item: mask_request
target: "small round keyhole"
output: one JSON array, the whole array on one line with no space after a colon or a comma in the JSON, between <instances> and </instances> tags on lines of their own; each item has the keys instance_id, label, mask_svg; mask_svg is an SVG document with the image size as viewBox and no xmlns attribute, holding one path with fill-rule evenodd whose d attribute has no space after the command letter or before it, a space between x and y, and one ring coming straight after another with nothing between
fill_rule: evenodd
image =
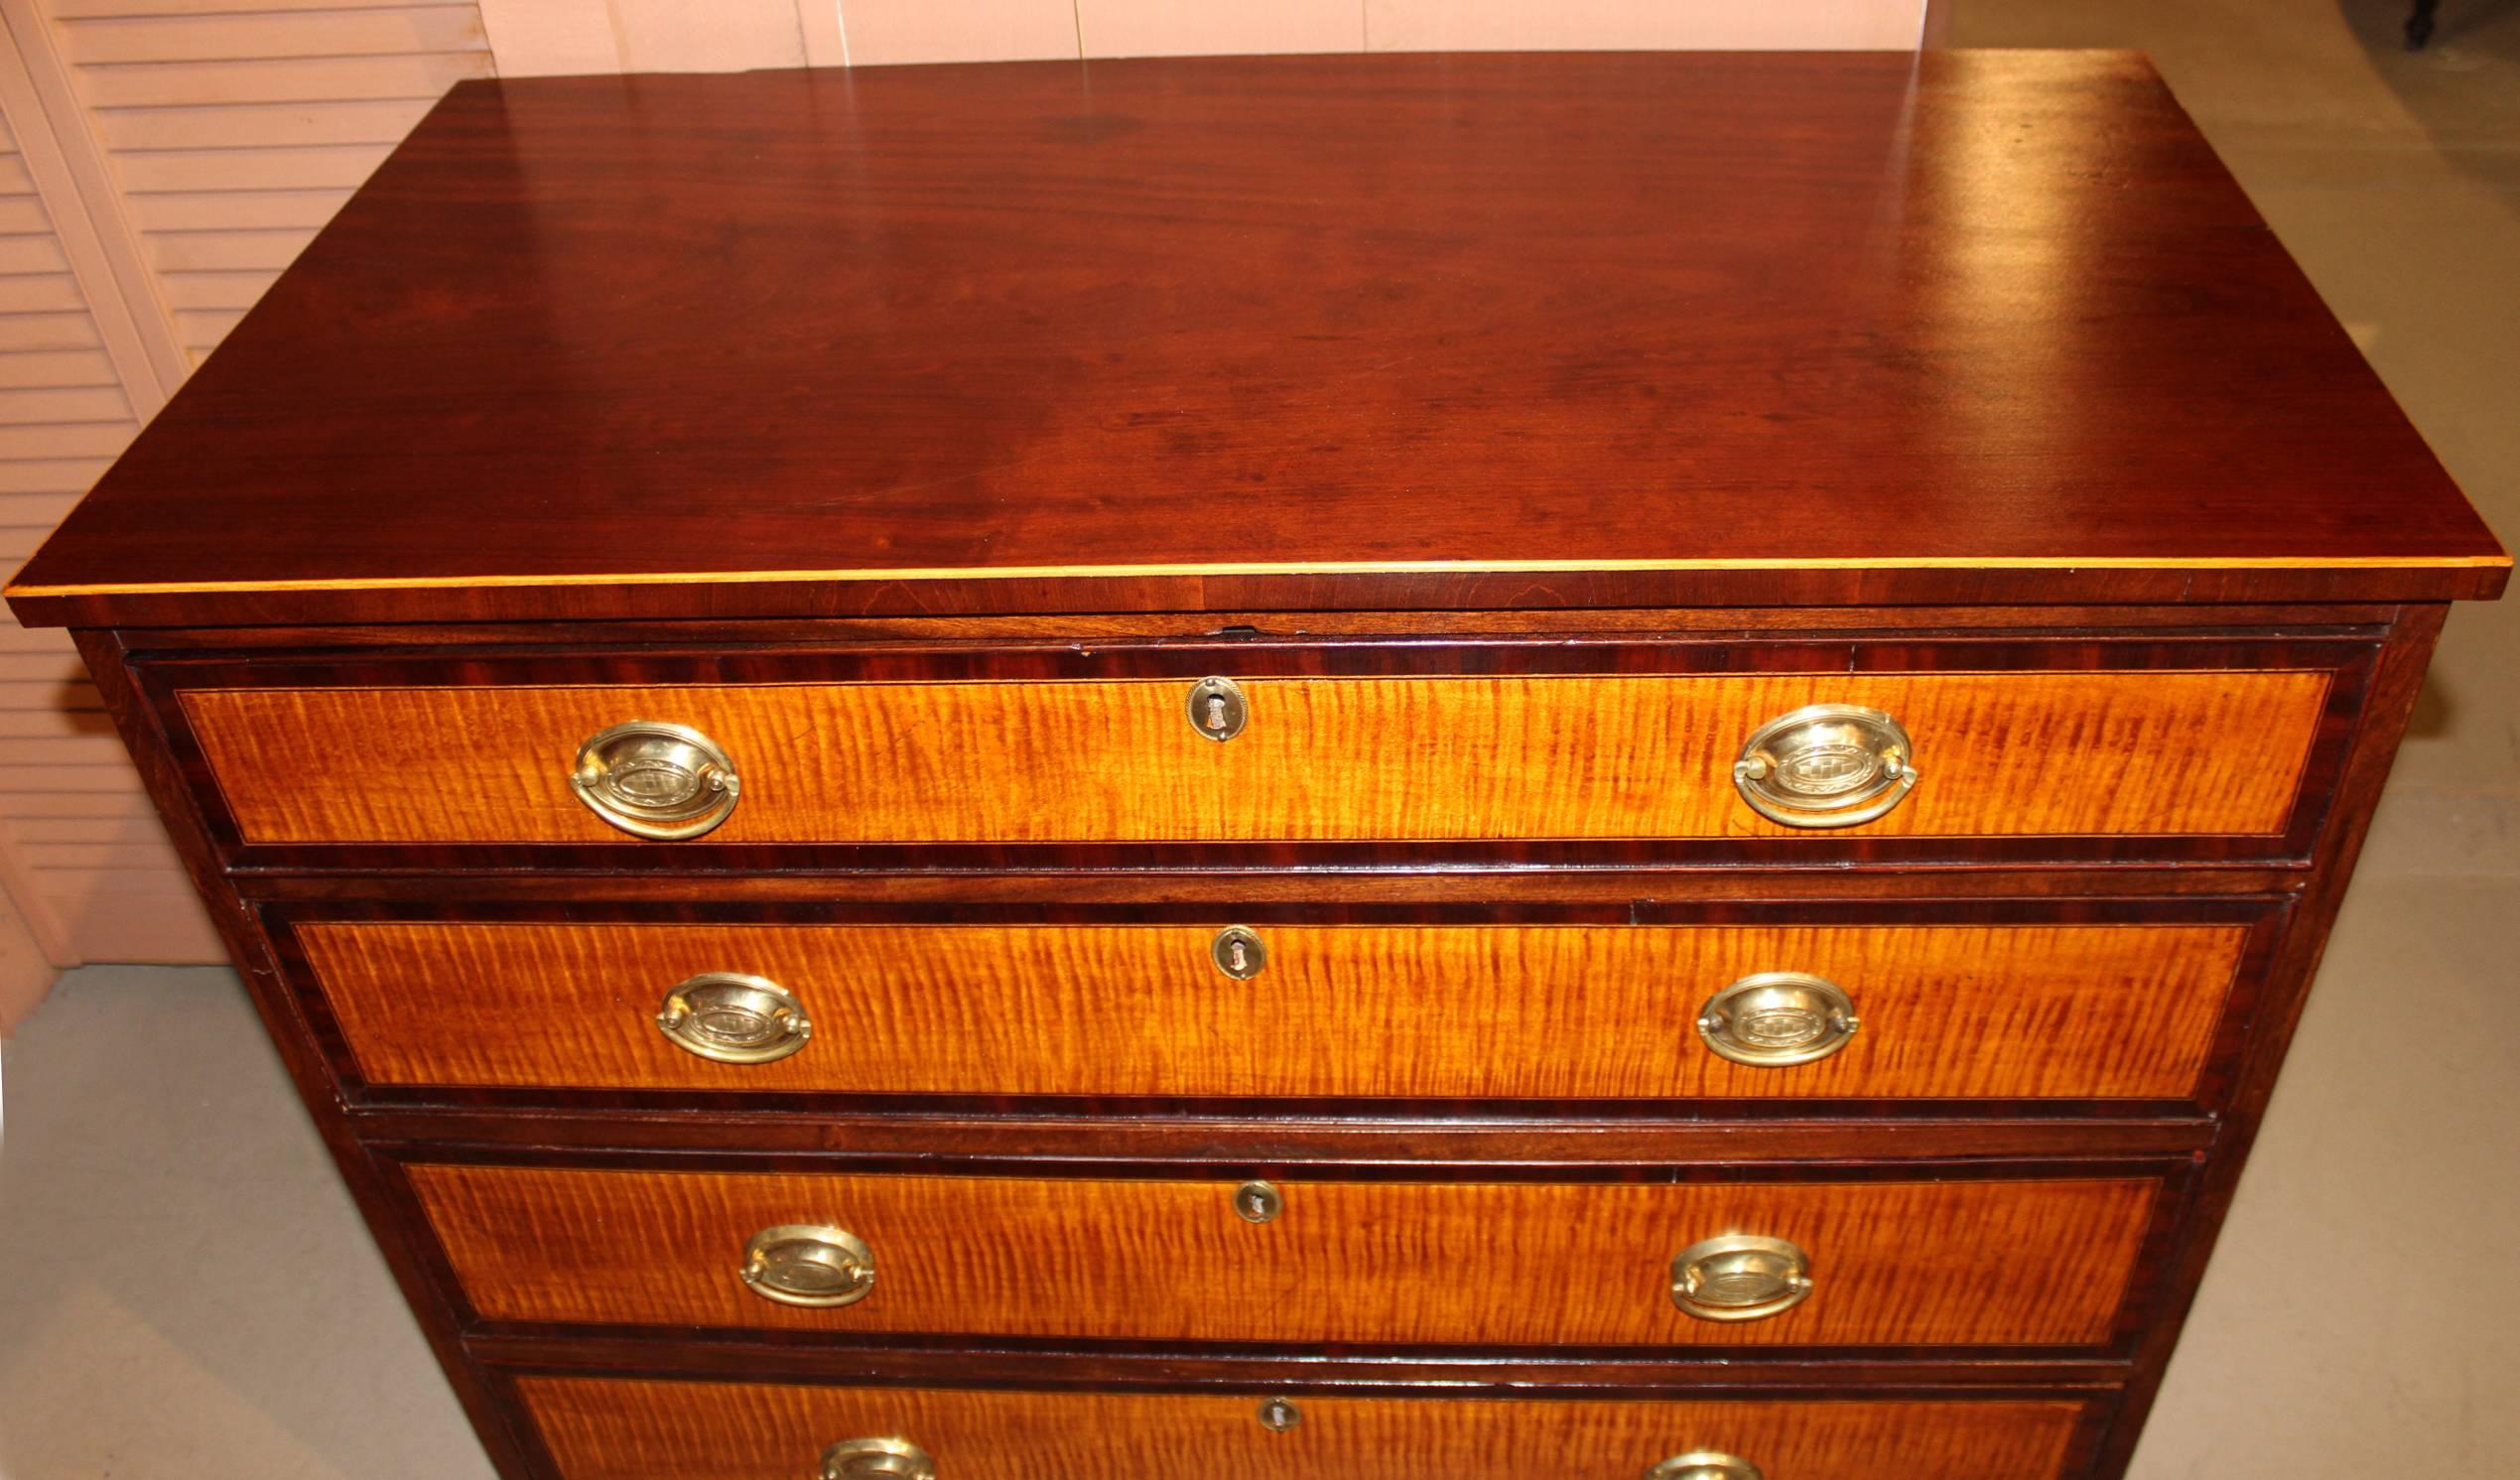
<instances>
[{"instance_id":1,"label":"small round keyhole","mask_svg":"<svg viewBox=\"0 0 2520 1480\"><path fill-rule=\"evenodd\" d=\"M1218 676L1211 676L1199 680L1190 687L1187 697L1186 718L1200 736L1212 741L1223 742L1233 740L1243 731L1248 719L1247 701L1243 690L1234 680Z\"/></svg>"},{"instance_id":2,"label":"small round keyhole","mask_svg":"<svg viewBox=\"0 0 2520 1480\"><path fill-rule=\"evenodd\" d=\"M1283 1432L1296 1426L1301 1420L1301 1415L1295 1405L1283 1398L1272 1397L1259 1406L1258 1416L1262 1426L1272 1432Z\"/></svg>"},{"instance_id":3,"label":"small round keyhole","mask_svg":"<svg viewBox=\"0 0 2520 1480\"><path fill-rule=\"evenodd\" d=\"M1247 927L1236 925L1222 929L1212 942L1211 957L1217 969L1230 978L1240 981L1257 977L1267 966L1268 952L1257 933Z\"/></svg>"},{"instance_id":4,"label":"small round keyhole","mask_svg":"<svg viewBox=\"0 0 2520 1480\"><path fill-rule=\"evenodd\" d=\"M1245 1221L1262 1225L1273 1220L1283 1211L1283 1194L1272 1184L1264 1180L1252 1180L1236 1188L1234 1199L1235 1210Z\"/></svg>"}]
</instances>

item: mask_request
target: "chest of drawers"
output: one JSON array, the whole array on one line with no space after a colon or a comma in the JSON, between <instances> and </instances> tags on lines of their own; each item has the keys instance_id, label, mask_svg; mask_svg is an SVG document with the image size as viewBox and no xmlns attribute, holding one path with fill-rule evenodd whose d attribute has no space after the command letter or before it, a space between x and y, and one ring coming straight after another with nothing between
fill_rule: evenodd
<instances>
[{"instance_id":1,"label":"chest of drawers","mask_svg":"<svg viewBox=\"0 0 2520 1480\"><path fill-rule=\"evenodd\" d=\"M2140 58L2109 54L1316 58L466 83L449 95L10 588L24 619L70 625L412 1309L507 1480L1176 1480L1216 1473L1314 1480L2083 1480L2122 1472L2209 1253L2449 603L2499 595L2509 565Z\"/></svg>"}]
</instances>

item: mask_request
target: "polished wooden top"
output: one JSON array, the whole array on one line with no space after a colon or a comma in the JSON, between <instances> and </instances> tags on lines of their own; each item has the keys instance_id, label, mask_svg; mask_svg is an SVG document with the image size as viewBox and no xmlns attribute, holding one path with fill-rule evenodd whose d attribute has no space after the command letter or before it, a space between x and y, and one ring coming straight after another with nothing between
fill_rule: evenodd
<instances>
[{"instance_id":1,"label":"polished wooden top","mask_svg":"<svg viewBox=\"0 0 2520 1480\"><path fill-rule=\"evenodd\" d=\"M2144 60L2125 53L1896 55L1496 55L1172 60L464 82L308 250L23 572L10 599L28 620L114 623L796 613L1940 601L2415 600L2494 594L2509 563Z\"/></svg>"}]
</instances>

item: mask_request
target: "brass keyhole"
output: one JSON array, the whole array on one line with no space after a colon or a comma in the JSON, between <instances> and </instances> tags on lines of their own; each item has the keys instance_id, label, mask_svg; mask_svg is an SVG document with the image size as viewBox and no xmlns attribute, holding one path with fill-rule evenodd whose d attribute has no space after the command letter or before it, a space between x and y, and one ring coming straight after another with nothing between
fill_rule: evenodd
<instances>
[{"instance_id":1,"label":"brass keyhole","mask_svg":"<svg viewBox=\"0 0 2520 1480\"><path fill-rule=\"evenodd\" d=\"M1264 1180L1252 1180L1236 1188L1234 1203L1236 1212L1249 1223L1261 1224L1274 1220L1283 1211L1283 1196L1274 1185Z\"/></svg>"},{"instance_id":2,"label":"brass keyhole","mask_svg":"<svg viewBox=\"0 0 2520 1480\"><path fill-rule=\"evenodd\" d=\"M1212 676L1199 680L1191 686L1187 699L1187 718L1199 735L1209 740L1222 742L1232 740L1245 729L1249 714L1246 695L1233 679Z\"/></svg>"},{"instance_id":3,"label":"brass keyhole","mask_svg":"<svg viewBox=\"0 0 2520 1480\"><path fill-rule=\"evenodd\" d=\"M1301 1415L1295 1405L1283 1398L1272 1397L1261 1404L1258 1411L1258 1417L1263 1427L1272 1432L1283 1432L1296 1426L1301 1420Z\"/></svg>"},{"instance_id":4,"label":"brass keyhole","mask_svg":"<svg viewBox=\"0 0 2520 1480\"><path fill-rule=\"evenodd\" d=\"M1235 980L1248 980L1257 976L1266 967L1268 957L1266 948L1256 933L1247 927L1235 925L1224 928L1214 939L1211 948L1212 961L1222 973Z\"/></svg>"}]
</instances>

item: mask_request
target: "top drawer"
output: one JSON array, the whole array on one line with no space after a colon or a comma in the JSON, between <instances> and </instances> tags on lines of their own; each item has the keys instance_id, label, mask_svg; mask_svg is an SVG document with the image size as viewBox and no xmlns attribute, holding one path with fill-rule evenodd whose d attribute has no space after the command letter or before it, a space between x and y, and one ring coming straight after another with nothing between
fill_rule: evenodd
<instances>
[{"instance_id":1,"label":"top drawer","mask_svg":"<svg viewBox=\"0 0 2520 1480\"><path fill-rule=\"evenodd\" d=\"M241 684L171 686L240 845L723 845L922 846L1412 845L1455 852L1533 845L1637 853L1716 845L1807 855L1855 840L1885 840L1884 858L1965 853L1971 843L2078 838L2245 839L2238 854L2286 853L2322 739L2358 694L2362 644L2282 644L2300 663L2248 666L2247 653L2193 643L2071 644L1723 645L1424 650L1391 645L940 655L873 660L846 654L657 661L632 679L581 682L582 658L464 665L455 683L419 663L240 671ZM1753 672L1799 658L1827 669Z\"/></svg>"}]
</instances>

